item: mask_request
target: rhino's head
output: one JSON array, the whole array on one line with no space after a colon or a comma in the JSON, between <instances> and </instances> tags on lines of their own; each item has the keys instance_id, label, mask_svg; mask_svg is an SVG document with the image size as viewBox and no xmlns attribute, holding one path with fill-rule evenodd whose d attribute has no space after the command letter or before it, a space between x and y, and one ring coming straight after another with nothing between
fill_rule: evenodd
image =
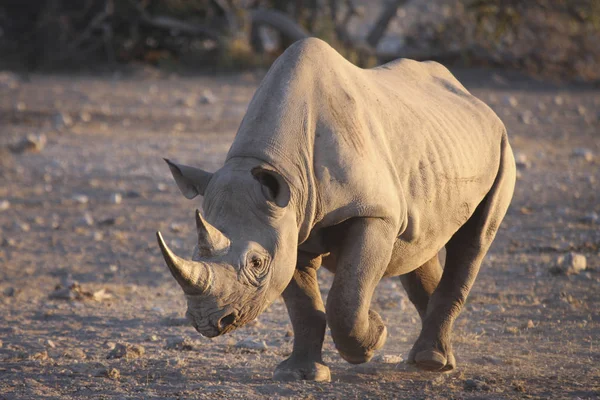
<instances>
[{"instance_id":1,"label":"rhino's head","mask_svg":"<svg viewBox=\"0 0 600 400\"><path fill-rule=\"evenodd\" d=\"M297 239L298 235L295 214L290 205L290 187L281 175L267 165L257 166L249 160L241 159L226 164L222 169L213 174L192 167L176 164L166 160L182 194L190 199L200 195L204 196L204 217L196 209L196 221L198 241L191 260L182 259L173 253L167 246L159 232L157 233L160 249L171 272L185 293L188 306L186 314L198 332L209 337L214 337L230 331L253 320L273 301L281 294L291 279L295 268Z\"/></svg>"}]
</instances>

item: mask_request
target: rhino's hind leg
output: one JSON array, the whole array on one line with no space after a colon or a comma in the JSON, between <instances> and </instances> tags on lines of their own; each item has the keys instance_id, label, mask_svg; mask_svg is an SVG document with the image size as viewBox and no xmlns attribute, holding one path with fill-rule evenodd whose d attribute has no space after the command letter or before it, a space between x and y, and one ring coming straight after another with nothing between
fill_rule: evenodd
<instances>
[{"instance_id":1,"label":"rhino's hind leg","mask_svg":"<svg viewBox=\"0 0 600 400\"><path fill-rule=\"evenodd\" d=\"M453 324L461 310L477 275L482 261L492 242L510 203L514 189L515 177L514 159L505 137L502 144L503 153L498 174L492 188L470 218L454 235L446 245L446 262L440 282L429 300L421 333L409 356L409 360L414 362L423 369L441 371L453 369L455 365L450 339Z\"/></svg>"},{"instance_id":2,"label":"rhino's hind leg","mask_svg":"<svg viewBox=\"0 0 600 400\"><path fill-rule=\"evenodd\" d=\"M321 257L311 259L299 253L298 262L298 267L295 272L292 280L284 292L283 296L292 324L294 332L294 338L293 351L289 358L280 363L276 369L273 376L274 380L290 381L299 380L330 381L330 369L322 362L322 348L326 327L325 309L320 295L316 272L321 262Z\"/></svg>"},{"instance_id":3,"label":"rhino's hind leg","mask_svg":"<svg viewBox=\"0 0 600 400\"><path fill-rule=\"evenodd\" d=\"M441 267L438 255L437 255L415 270L407 274L400 276L401 282L410 300L417 310L422 320L425 318L428 304L430 298L440 281L443 271Z\"/></svg>"}]
</instances>

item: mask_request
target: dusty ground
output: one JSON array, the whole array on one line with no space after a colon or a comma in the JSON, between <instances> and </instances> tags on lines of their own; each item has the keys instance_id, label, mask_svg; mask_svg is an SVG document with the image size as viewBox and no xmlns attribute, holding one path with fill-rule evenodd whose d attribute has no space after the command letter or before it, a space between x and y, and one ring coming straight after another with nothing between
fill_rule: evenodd
<instances>
[{"instance_id":1,"label":"dusty ground","mask_svg":"<svg viewBox=\"0 0 600 400\"><path fill-rule=\"evenodd\" d=\"M595 213L600 213L600 89L552 86L502 72L471 70L457 71L466 86L495 109L508 126L513 147L521 156L521 166L514 201L455 329L455 348L460 368L450 374L422 373L403 363L377 361L355 367L342 361L327 336L324 356L332 371L332 383L275 383L270 379L273 368L291 352L290 324L282 301L277 301L253 325L212 340L200 337L184 320L184 298L159 255L153 232L161 229L178 253L190 254L194 237L193 209L199 204L180 197L161 156L213 170L219 167L260 77L252 74L223 77L167 77L145 70L130 76L103 77L31 76L29 81L0 80L0 210L0 395L0 399L141 398L457 398L599 398L600 390L600 221ZM381 282L373 306L382 314L390 333L383 355L405 357L419 332L419 319L396 278ZM587 270L575 275L552 274L557 258L573 250L587 257ZM31 133L47 135L47 145L38 153L14 154L5 147ZM236 347L240 339L265 340L266 351ZM120 344L131 345L123 358L108 358ZM332 277L324 269L321 273L324 296Z\"/></svg>"}]
</instances>

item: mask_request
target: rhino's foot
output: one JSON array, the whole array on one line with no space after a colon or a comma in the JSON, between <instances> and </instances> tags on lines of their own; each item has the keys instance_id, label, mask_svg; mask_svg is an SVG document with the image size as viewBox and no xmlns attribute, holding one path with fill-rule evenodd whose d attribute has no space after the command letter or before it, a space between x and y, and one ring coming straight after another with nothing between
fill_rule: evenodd
<instances>
[{"instance_id":1,"label":"rhino's foot","mask_svg":"<svg viewBox=\"0 0 600 400\"><path fill-rule=\"evenodd\" d=\"M408 358L408 362L415 365L419 368L428 371L433 371L446 372L455 369L456 365L456 361L450 346L425 346L421 345L417 342L411 351Z\"/></svg>"},{"instance_id":2,"label":"rhino's foot","mask_svg":"<svg viewBox=\"0 0 600 400\"><path fill-rule=\"evenodd\" d=\"M279 381L289 381L308 380L318 382L330 382L331 378L330 369L323 362L319 362L308 360L297 360L292 356L279 364L274 372L273 379Z\"/></svg>"},{"instance_id":3,"label":"rhino's foot","mask_svg":"<svg viewBox=\"0 0 600 400\"><path fill-rule=\"evenodd\" d=\"M336 347L341 357L348 362L352 364L358 364L365 363L371 360L375 352L383 347L387 339L387 329L378 313L369 309L369 334L366 341L370 345L357 346L353 347L340 345L336 341Z\"/></svg>"}]
</instances>

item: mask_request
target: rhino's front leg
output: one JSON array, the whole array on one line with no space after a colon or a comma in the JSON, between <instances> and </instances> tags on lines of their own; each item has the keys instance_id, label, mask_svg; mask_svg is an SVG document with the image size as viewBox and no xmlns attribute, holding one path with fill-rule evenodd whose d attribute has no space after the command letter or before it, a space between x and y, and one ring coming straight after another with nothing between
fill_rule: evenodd
<instances>
[{"instance_id":1,"label":"rhino's front leg","mask_svg":"<svg viewBox=\"0 0 600 400\"><path fill-rule=\"evenodd\" d=\"M327 305L327 318L335 345L342 357L347 361L354 364L368 362L376 351L383 346L387 337L387 330L378 313L369 309L373 292L383 275L390 261L395 235L386 220L375 218L358 218L344 223L345 236L340 246L334 281L328 296Z\"/></svg>"},{"instance_id":2,"label":"rhino's front leg","mask_svg":"<svg viewBox=\"0 0 600 400\"><path fill-rule=\"evenodd\" d=\"M298 266L290 283L283 293L283 297L291 320L294 332L294 341L292 355L278 366L274 373L274 379L288 381L297 380L330 381L330 369L322 362L322 348L326 327L326 319L324 306L319 290L316 272L321 263L321 257L313 258L303 253L298 254Z\"/></svg>"}]
</instances>

